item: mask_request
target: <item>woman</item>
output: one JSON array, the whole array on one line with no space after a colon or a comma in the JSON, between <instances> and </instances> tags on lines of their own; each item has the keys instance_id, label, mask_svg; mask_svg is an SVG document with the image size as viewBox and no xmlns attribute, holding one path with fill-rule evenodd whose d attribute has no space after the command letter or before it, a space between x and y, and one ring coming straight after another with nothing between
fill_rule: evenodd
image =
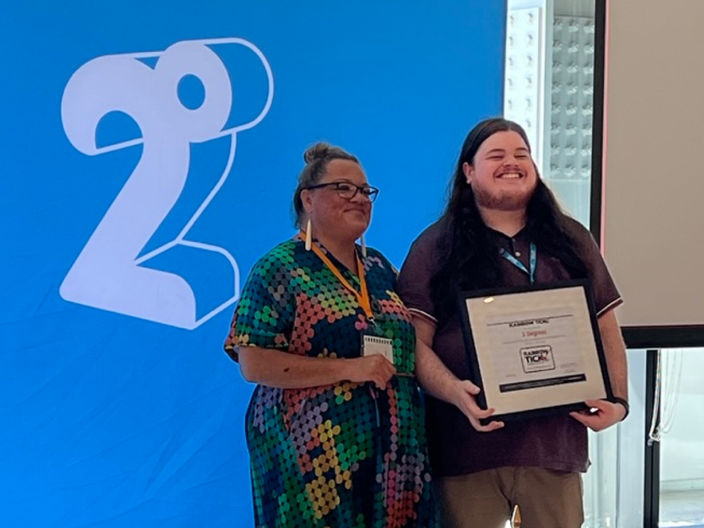
<instances>
[{"instance_id":1,"label":"woman","mask_svg":"<svg viewBox=\"0 0 704 528\"><path fill-rule=\"evenodd\" d=\"M320 143L308 149L293 201L300 234L269 251L254 267L243 290L225 346L248 381L257 383L246 417L247 440L250 452L256 526L305 527L423 527L434 526L422 409L414 373L415 334L408 311L395 292L396 271L379 252L355 244L370 224L371 204L379 190L370 186L357 159L339 148Z\"/></svg>"}]
</instances>

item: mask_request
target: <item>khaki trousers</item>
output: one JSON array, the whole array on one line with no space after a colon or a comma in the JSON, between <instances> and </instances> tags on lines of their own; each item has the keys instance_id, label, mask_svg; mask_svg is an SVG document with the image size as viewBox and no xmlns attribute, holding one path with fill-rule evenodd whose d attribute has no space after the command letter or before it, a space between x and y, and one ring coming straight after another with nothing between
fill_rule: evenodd
<instances>
[{"instance_id":1,"label":"khaki trousers","mask_svg":"<svg viewBox=\"0 0 704 528\"><path fill-rule=\"evenodd\" d=\"M456 476L433 478L443 519L443 526L451 528L505 528L515 505L519 506L522 528L579 528L583 523L582 482L580 473L562 472L532 467L504 467L496 469Z\"/></svg>"}]
</instances>

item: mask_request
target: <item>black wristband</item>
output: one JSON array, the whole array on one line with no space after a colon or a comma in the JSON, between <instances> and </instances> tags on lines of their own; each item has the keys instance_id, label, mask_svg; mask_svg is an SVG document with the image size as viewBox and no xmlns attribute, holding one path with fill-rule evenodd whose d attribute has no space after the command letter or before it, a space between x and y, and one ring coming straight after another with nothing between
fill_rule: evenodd
<instances>
[{"instance_id":1,"label":"black wristband","mask_svg":"<svg viewBox=\"0 0 704 528\"><path fill-rule=\"evenodd\" d=\"M621 420L622 422L628 416L629 412L629 405L628 401L622 398L614 396L610 400L614 403L621 404L624 408L626 412L624 416Z\"/></svg>"}]
</instances>

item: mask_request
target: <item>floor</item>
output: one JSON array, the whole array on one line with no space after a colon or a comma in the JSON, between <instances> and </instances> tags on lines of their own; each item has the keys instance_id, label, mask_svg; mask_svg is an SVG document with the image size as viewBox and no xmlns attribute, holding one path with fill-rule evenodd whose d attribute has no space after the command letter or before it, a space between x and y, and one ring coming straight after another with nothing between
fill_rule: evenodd
<instances>
[{"instance_id":1,"label":"floor","mask_svg":"<svg viewBox=\"0 0 704 528\"><path fill-rule=\"evenodd\" d=\"M661 492L660 517L659 528L704 528L704 490L689 490L691 491ZM520 516L511 523L507 523L506 528L520 528Z\"/></svg>"},{"instance_id":2,"label":"floor","mask_svg":"<svg viewBox=\"0 0 704 528\"><path fill-rule=\"evenodd\" d=\"M660 520L659 527L664 528L686 527L689 528L704 528L704 490L690 490L688 491L673 491L661 493L660 509Z\"/></svg>"}]
</instances>

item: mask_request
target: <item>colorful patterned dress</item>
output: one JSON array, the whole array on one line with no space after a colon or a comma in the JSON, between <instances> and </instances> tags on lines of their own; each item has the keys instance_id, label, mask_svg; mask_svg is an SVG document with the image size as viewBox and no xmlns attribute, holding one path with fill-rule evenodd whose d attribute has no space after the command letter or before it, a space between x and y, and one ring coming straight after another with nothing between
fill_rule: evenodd
<instances>
[{"instance_id":1,"label":"colorful patterned dress","mask_svg":"<svg viewBox=\"0 0 704 528\"><path fill-rule=\"evenodd\" d=\"M394 376L385 390L379 390L371 383L344 382L305 389L281 389L257 385L247 412L246 431L250 458L256 527L370 528L431 527L436 525L430 480L422 403L414 376ZM354 295L346 289L313 251L306 251L299 236L277 246L256 263L249 276L236 309L226 349L236 360L236 347L254 346L314 357L359 358L362 332L369 331L367 320ZM392 339L394 362L398 373L414 373L415 336L408 311L394 291L396 272L380 253L370 249L363 262L375 320L375 334ZM331 260L359 292L359 279L328 253Z\"/></svg>"}]
</instances>

